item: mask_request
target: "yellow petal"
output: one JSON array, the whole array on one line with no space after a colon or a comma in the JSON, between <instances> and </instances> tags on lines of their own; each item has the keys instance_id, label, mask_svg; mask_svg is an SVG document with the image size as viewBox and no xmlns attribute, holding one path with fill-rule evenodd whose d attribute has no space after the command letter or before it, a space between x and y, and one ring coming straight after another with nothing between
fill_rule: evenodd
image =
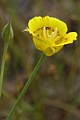
<instances>
[{"instance_id":1,"label":"yellow petal","mask_svg":"<svg viewBox=\"0 0 80 120\"><path fill-rule=\"evenodd\" d=\"M35 17L30 20L29 21L28 26L30 30L30 31L34 32L43 26L43 24L42 17L38 16L40 17Z\"/></svg>"},{"instance_id":2,"label":"yellow petal","mask_svg":"<svg viewBox=\"0 0 80 120\"><path fill-rule=\"evenodd\" d=\"M49 47L49 44L42 40L34 36L33 37L33 41L37 49L42 50L43 51Z\"/></svg>"},{"instance_id":3,"label":"yellow petal","mask_svg":"<svg viewBox=\"0 0 80 120\"><path fill-rule=\"evenodd\" d=\"M53 30L55 30L53 29L58 28L58 34L61 34L59 35L64 36L66 34L67 30L67 25L62 21L56 18L50 17L48 16L42 17L38 16L40 17L35 17L30 20L28 24L28 26L30 30L30 31L35 32L35 31L40 29L45 26L46 27L50 27L52 31Z\"/></svg>"},{"instance_id":4,"label":"yellow petal","mask_svg":"<svg viewBox=\"0 0 80 120\"><path fill-rule=\"evenodd\" d=\"M51 48L53 47L48 47L47 49L43 51L46 56L51 56L61 50L63 46L57 46L59 47L55 47Z\"/></svg>"},{"instance_id":5,"label":"yellow petal","mask_svg":"<svg viewBox=\"0 0 80 120\"><path fill-rule=\"evenodd\" d=\"M63 47L63 46L64 45L55 47L55 53L59 52Z\"/></svg>"},{"instance_id":6,"label":"yellow petal","mask_svg":"<svg viewBox=\"0 0 80 120\"><path fill-rule=\"evenodd\" d=\"M54 54L53 50L49 47L47 49L43 51L46 56L52 56Z\"/></svg>"},{"instance_id":7,"label":"yellow petal","mask_svg":"<svg viewBox=\"0 0 80 120\"><path fill-rule=\"evenodd\" d=\"M44 26L49 27L50 27L54 30L56 28L58 28L58 34L61 34L59 35L64 36L66 34L67 30L67 25L62 21L58 19L53 17L45 16L44 18L43 16Z\"/></svg>"},{"instance_id":8,"label":"yellow petal","mask_svg":"<svg viewBox=\"0 0 80 120\"><path fill-rule=\"evenodd\" d=\"M56 46L61 46L67 44L73 43L73 41L75 41L77 37L77 33L75 32L71 32L67 34L63 37L63 38L58 41L57 40Z\"/></svg>"}]
</instances>

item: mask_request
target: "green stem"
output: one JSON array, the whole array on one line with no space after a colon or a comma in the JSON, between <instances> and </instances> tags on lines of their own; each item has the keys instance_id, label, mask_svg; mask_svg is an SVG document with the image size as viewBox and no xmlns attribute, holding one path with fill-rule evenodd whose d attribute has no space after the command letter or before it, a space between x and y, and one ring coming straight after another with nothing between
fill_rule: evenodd
<instances>
[{"instance_id":1,"label":"green stem","mask_svg":"<svg viewBox=\"0 0 80 120\"><path fill-rule=\"evenodd\" d=\"M4 68L6 59L6 55L9 44L9 42L7 43L5 43L4 48L2 59L1 69L0 74L0 96L1 98L2 88L3 78L4 72Z\"/></svg>"},{"instance_id":2,"label":"green stem","mask_svg":"<svg viewBox=\"0 0 80 120\"><path fill-rule=\"evenodd\" d=\"M23 97L31 82L33 80L37 73L44 59L45 55L43 53L42 55L36 66L33 71L25 85L20 94L16 101L9 114L8 115L6 120L10 120L13 113L16 109L16 108L21 101Z\"/></svg>"}]
</instances>

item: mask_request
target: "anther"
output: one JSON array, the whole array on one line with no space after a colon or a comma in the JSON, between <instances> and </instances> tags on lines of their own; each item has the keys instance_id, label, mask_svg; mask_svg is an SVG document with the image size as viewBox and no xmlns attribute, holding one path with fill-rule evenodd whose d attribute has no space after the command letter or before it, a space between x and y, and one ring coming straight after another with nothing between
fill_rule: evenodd
<instances>
[{"instance_id":1,"label":"anther","mask_svg":"<svg viewBox=\"0 0 80 120\"><path fill-rule=\"evenodd\" d=\"M58 28L55 28L54 32L52 32L51 37L53 40L55 38L57 34Z\"/></svg>"},{"instance_id":2,"label":"anther","mask_svg":"<svg viewBox=\"0 0 80 120\"><path fill-rule=\"evenodd\" d=\"M49 30L47 30L47 37L50 38L51 38L51 35L49 34Z\"/></svg>"},{"instance_id":3,"label":"anther","mask_svg":"<svg viewBox=\"0 0 80 120\"><path fill-rule=\"evenodd\" d=\"M47 34L46 31L46 27L44 25L43 30L43 35L46 39L47 36L45 35Z\"/></svg>"}]
</instances>

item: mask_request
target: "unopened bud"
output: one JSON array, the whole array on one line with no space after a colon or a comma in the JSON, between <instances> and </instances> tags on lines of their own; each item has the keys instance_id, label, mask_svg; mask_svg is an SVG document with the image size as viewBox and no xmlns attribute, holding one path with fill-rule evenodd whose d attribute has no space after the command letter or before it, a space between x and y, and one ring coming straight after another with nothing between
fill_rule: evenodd
<instances>
[{"instance_id":1,"label":"unopened bud","mask_svg":"<svg viewBox=\"0 0 80 120\"><path fill-rule=\"evenodd\" d=\"M2 37L6 43L7 42L11 40L12 38L13 40L13 31L11 23L9 23L11 22L7 23L4 27L2 31Z\"/></svg>"}]
</instances>

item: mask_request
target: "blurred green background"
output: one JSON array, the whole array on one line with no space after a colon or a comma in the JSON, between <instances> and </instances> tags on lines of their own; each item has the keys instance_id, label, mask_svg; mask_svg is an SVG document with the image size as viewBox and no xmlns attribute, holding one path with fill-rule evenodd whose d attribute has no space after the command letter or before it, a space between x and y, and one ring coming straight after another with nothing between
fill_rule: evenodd
<instances>
[{"instance_id":1,"label":"blurred green background","mask_svg":"<svg viewBox=\"0 0 80 120\"><path fill-rule=\"evenodd\" d=\"M0 63L1 65L2 52L3 54L4 41L2 40L1 33L4 26L8 21L11 21L12 23L13 28L14 32L14 37L13 41L11 41L8 52L6 56L6 62L4 79L2 97L0 101L0 120L5 120L14 103L27 80L29 76L37 62L40 57L41 53L40 51L36 50L31 37L28 33L22 32L21 31L27 26L28 20L35 16L43 16L47 15L59 18L60 19L67 23L69 30L70 31L74 31L78 32L78 40L72 44L68 45L65 45L63 49L58 53L50 57L46 57L46 58L38 74L31 84L28 90L25 95L23 100L17 108L17 109L12 117L12 120L80 120L80 44L79 46L80 40L79 34L80 32L80 0L0 0Z\"/></svg>"}]
</instances>

